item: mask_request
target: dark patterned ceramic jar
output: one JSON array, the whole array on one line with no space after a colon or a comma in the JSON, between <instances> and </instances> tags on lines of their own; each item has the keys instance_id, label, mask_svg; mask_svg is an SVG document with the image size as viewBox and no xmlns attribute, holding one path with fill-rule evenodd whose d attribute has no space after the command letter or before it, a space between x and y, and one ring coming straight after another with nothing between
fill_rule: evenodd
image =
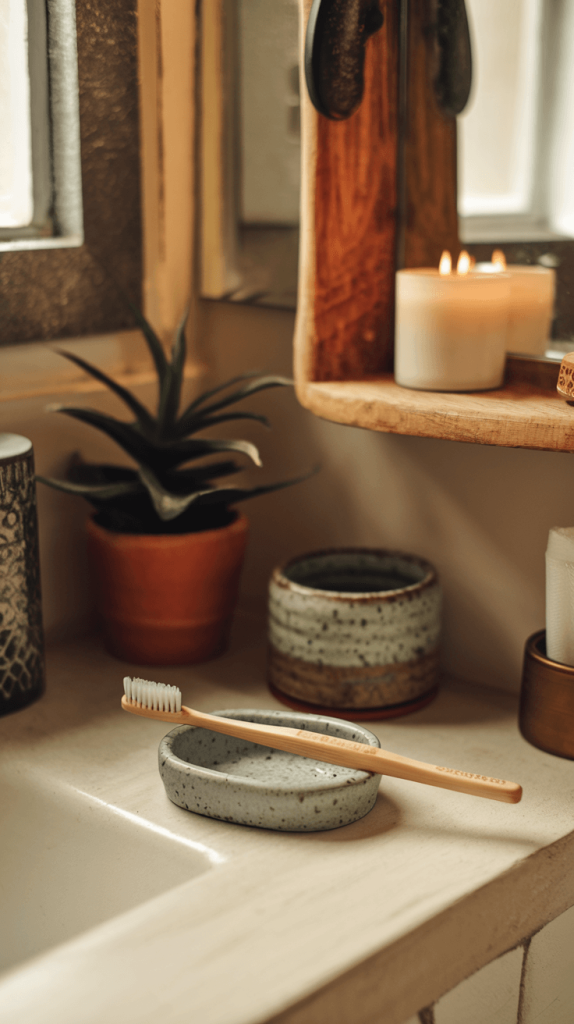
<instances>
[{"instance_id":1,"label":"dark patterned ceramic jar","mask_svg":"<svg viewBox=\"0 0 574 1024\"><path fill-rule=\"evenodd\" d=\"M338 714L351 719L392 717L413 711L428 703L437 692L438 678L441 593L434 566L416 556L376 549L335 549L307 554L274 571L270 583L268 680L275 695L290 706L319 713Z\"/></svg>"},{"instance_id":2,"label":"dark patterned ceramic jar","mask_svg":"<svg viewBox=\"0 0 574 1024\"><path fill-rule=\"evenodd\" d=\"M36 700L44 691L44 660L38 541L33 451L31 442L21 435L0 433L0 716L22 708Z\"/></svg>"}]
</instances>

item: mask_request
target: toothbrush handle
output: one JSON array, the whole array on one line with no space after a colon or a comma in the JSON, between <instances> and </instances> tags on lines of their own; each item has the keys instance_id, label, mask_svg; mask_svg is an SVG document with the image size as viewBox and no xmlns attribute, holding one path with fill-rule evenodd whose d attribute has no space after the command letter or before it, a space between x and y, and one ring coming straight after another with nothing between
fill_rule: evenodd
<instances>
[{"instance_id":1,"label":"toothbrush handle","mask_svg":"<svg viewBox=\"0 0 574 1024\"><path fill-rule=\"evenodd\" d=\"M523 789L517 783L421 762L377 748L327 735L288 728L239 721L201 713L184 707L182 711L189 723L271 747L341 766L401 778L463 793L510 803L520 802Z\"/></svg>"},{"instance_id":2,"label":"toothbrush handle","mask_svg":"<svg viewBox=\"0 0 574 1024\"><path fill-rule=\"evenodd\" d=\"M213 715L182 707L181 712L166 712L151 709L129 702L124 695L121 702L123 709L140 716L176 724L186 724L204 728L273 748L341 766L401 778L463 793L510 803L520 802L523 789L517 783L421 762L386 751L332 736L288 728L241 721Z\"/></svg>"}]
</instances>

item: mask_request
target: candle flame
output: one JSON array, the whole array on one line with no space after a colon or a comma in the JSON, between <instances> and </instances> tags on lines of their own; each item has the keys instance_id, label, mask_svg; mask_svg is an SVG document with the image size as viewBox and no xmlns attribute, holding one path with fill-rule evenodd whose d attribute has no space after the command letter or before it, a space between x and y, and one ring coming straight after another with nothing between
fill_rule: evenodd
<instances>
[{"instance_id":1,"label":"candle flame","mask_svg":"<svg viewBox=\"0 0 574 1024\"><path fill-rule=\"evenodd\" d=\"M470 269L471 265L471 260L468 252L463 250L460 254L457 263L457 274L462 275L467 275Z\"/></svg>"},{"instance_id":2,"label":"candle flame","mask_svg":"<svg viewBox=\"0 0 574 1024\"><path fill-rule=\"evenodd\" d=\"M451 256L449 251L445 250L442 254L439 264L439 274L445 276L450 275L452 268L452 261Z\"/></svg>"},{"instance_id":3,"label":"candle flame","mask_svg":"<svg viewBox=\"0 0 574 1024\"><path fill-rule=\"evenodd\" d=\"M507 267L506 259L504 253L500 250L494 250L492 254L491 261L496 268L501 271L505 271Z\"/></svg>"}]
</instances>

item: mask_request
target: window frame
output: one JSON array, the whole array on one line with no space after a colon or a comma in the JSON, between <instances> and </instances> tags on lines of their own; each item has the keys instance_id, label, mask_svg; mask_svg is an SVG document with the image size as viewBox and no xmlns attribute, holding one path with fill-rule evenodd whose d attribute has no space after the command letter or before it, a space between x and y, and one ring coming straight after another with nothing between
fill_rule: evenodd
<instances>
[{"instance_id":1,"label":"window frame","mask_svg":"<svg viewBox=\"0 0 574 1024\"><path fill-rule=\"evenodd\" d=\"M167 345L186 305L191 305L190 322L194 321L194 199L196 11L193 4L170 4L168 0L137 0L137 44L139 107L139 167L141 178L142 264L140 280L143 311ZM54 355L47 370L47 346L32 344L0 347L0 402L32 398L37 395L71 393L98 390L82 373L71 372L68 362ZM65 340L65 346L95 362L105 371L114 374L126 384L146 383L155 379L141 335L132 329L121 329L108 332L89 332ZM191 353L185 377L196 378L205 369ZM39 375L37 360L43 351L43 375ZM53 335L45 340L60 341L62 336Z\"/></svg>"}]
</instances>

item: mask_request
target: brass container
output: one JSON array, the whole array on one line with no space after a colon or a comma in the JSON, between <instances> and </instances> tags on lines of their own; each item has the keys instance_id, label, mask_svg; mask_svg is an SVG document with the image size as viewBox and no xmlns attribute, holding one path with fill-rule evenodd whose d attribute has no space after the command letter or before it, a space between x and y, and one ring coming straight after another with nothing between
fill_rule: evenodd
<instances>
[{"instance_id":1,"label":"brass container","mask_svg":"<svg viewBox=\"0 0 574 1024\"><path fill-rule=\"evenodd\" d=\"M526 642L523 669L519 718L520 731L526 740L539 749L564 758L574 759L574 668L551 660L546 655L546 630L541 630L531 636Z\"/></svg>"}]
</instances>

